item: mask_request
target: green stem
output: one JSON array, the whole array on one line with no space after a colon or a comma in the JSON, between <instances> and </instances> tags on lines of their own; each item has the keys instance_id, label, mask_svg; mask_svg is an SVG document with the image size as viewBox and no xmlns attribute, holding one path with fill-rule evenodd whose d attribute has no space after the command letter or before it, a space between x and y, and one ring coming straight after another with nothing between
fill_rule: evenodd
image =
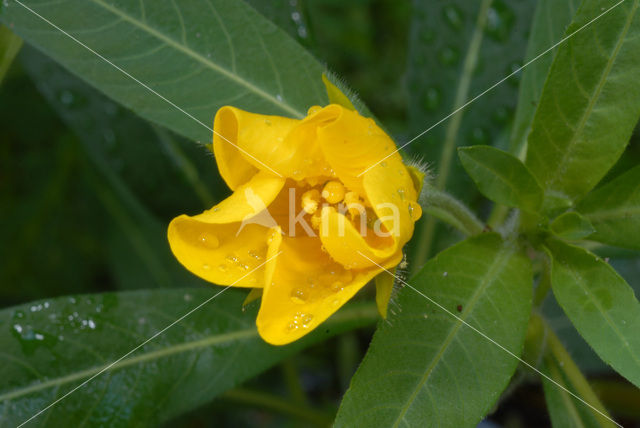
<instances>
[{"instance_id":1,"label":"green stem","mask_svg":"<svg viewBox=\"0 0 640 428\"><path fill-rule=\"evenodd\" d=\"M446 130L444 143L439 163L439 170L435 185L438 190L443 190L446 185L451 168L451 164L455 150L457 137L463 116L463 108L467 100L474 69L475 69L482 41L484 29L488 13L492 0L483 0L479 10L474 31L471 37L463 66L462 73L456 93L453 109L455 113L452 117ZM414 267L420 267L425 263L430 254L438 217L433 215L428 218L421 228L418 235L417 251L414 257Z\"/></svg>"},{"instance_id":2,"label":"green stem","mask_svg":"<svg viewBox=\"0 0 640 428\"><path fill-rule=\"evenodd\" d=\"M298 375L298 371L292 358L290 358L282 362L281 367L285 381L288 387L289 393L294 403L301 405L307 405L308 401Z\"/></svg>"},{"instance_id":3,"label":"green stem","mask_svg":"<svg viewBox=\"0 0 640 428\"><path fill-rule=\"evenodd\" d=\"M416 250L414 265L415 269L421 267L426 261L430 251L431 236L435 225L435 221L429 221L436 218L451 225L460 231L466 236L471 236L479 234L484 230L485 226L468 207L449 194L426 183L426 197L424 203L424 212L430 216L424 227L431 227L430 231L420 234Z\"/></svg>"},{"instance_id":4,"label":"green stem","mask_svg":"<svg viewBox=\"0 0 640 428\"><path fill-rule=\"evenodd\" d=\"M0 25L0 81L1 83L22 46L23 42L21 38L14 34L4 25Z\"/></svg>"},{"instance_id":5,"label":"green stem","mask_svg":"<svg viewBox=\"0 0 640 428\"><path fill-rule=\"evenodd\" d=\"M322 412L320 412L310 407L294 403L289 400L263 392L244 388L238 388L229 390L222 394L221 398L243 404L260 407L303 420L319 427L327 427L331 425L332 421L332 417Z\"/></svg>"},{"instance_id":6,"label":"green stem","mask_svg":"<svg viewBox=\"0 0 640 428\"><path fill-rule=\"evenodd\" d=\"M600 400L591 387L589 383L564 347L559 339L549 326L545 322L547 348L549 355L553 357L557 365L564 374L579 397L608 417L606 417L590 408L595 418L599 421L602 426L609 427L616 427L609 418L608 412Z\"/></svg>"}]
</instances>

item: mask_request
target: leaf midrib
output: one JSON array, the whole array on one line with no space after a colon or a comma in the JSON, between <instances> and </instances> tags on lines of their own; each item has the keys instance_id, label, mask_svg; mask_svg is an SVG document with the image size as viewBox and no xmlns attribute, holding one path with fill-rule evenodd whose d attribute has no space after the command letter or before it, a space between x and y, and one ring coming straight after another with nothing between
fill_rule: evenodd
<instances>
[{"instance_id":1,"label":"leaf midrib","mask_svg":"<svg viewBox=\"0 0 640 428\"><path fill-rule=\"evenodd\" d=\"M590 220L603 221L612 220L610 219L616 220L617 219L621 220L636 216L640 217L640 206L634 206L630 207L622 207L618 209L607 210L599 211L584 215Z\"/></svg>"},{"instance_id":2,"label":"leaf midrib","mask_svg":"<svg viewBox=\"0 0 640 428\"><path fill-rule=\"evenodd\" d=\"M456 320L438 351L430 363L420 381L401 410L392 427L397 428L414 402L418 394L423 388L435 368L438 364L459 330L463 324L460 320ZM470 313L474 308L480 297L484 292L494 281L499 272L503 269L512 252L504 247L501 252L497 254L495 259L491 266L487 270L487 274L478 288L473 294L469 302L465 304L465 309L460 316L461 319L465 320L465 315Z\"/></svg>"},{"instance_id":3,"label":"leaf midrib","mask_svg":"<svg viewBox=\"0 0 640 428\"><path fill-rule=\"evenodd\" d=\"M631 10L628 14L627 20L619 36L615 47L610 57L586 109L579 122L578 125L564 151L561 159L558 165L555 169L553 177L546 184L546 189L551 189L555 183L562 178L562 171L567 170L565 165L569 158L573 147L576 143L578 135L581 135L600 95L619 52L624 42L638 7L638 0L636 0Z\"/></svg>"},{"instance_id":4,"label":"leaf midrib","mask_svg":"<svg viewBox=\"0 0 640 428\"><path fill-rule=\"evenodd\" d=\"M229 333L210 337L191 342L185 342L165 348L158 349L153 351L125 359L111 366L108 371L112 372L129 366L195 349L202 348L219 344L232 342L238 340L247 340L254 337L258 338L258 333L256 328L250 328ZM0 395L0 402L7 400L11 400L31 393L90 377L110 366L111 363L98 366L96 366L67 375L31 385Z\"/></svg>"},{"instance_id":5,"label":"leaf midrib","mask_svg":"<svg viewBox=\"0 0 640 428\"><path fill-rule=\"evenodd\" d=\"M145 23L129 15L125 12L100 0L90 0L90 1L126 21L164 42L169 46L177 50L199 62L218 73L223 75L229 79L234 81L298 118L304 117L304 113L284 102L279 100L272 95L227 69L203 56L199 53L184 45L179 43Z\"/></svg>"}]
</instances>

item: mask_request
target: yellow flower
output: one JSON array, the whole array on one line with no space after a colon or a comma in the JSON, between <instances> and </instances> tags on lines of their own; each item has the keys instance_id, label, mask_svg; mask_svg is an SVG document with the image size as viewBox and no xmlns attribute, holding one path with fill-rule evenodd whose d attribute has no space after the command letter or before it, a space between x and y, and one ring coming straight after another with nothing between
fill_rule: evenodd
<instances>
[{"instance_id":1,"label":"yellow flower","mask_svg":"<svg viewBox=\"0 0 640 428\"><path fill-rule=\"evenodd\" d=\"M393 141L373 121L342 105L332 104L325 107L312 106L303 120L249 113L229 106L220 109L215 117L213 147L220 173L234 194L212 208L198 215L176 217L169 226L168 237L173 254L191 272L215 284L250 288L262 290L262 300L256 323L260 334L270 344L285 344L296 340L315 328L336 311L370 280L383 271L378 265L391 270L403 260L402 246L412 237L415 222L421 215L416 186ZM379 283L378 305L384 315L393 282L386 272Z\"/></svg>"}]
</instances>

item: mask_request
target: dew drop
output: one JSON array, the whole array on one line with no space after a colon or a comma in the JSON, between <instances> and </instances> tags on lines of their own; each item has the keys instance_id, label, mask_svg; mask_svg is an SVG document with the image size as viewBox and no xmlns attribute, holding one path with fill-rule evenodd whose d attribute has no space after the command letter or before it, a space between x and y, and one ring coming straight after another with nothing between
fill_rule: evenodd
<instances>
[{"instance_id":1,"label":"dew drop","mask_svg":"<svg viewBox=\"0 0 640 428\"><path fill-rule=\"evenodd\" d=\"M282 97L279 93L278 95L277 93L276 98L278 101L282 101L283 98Z\"/></svg>"},{"instance_id":2,"label":"dew drop","mask_svg":"<svg viewBox=\"0 0 640 428\"><path fill-rule=\"evenodd\" d=\"M439 61L442 65L449 66L456 65L459 61L460 56L460 52L457 48L450 46L446 46L439 51L437 56Z\"/></svg>"},{"instance_id":3,"label":"dew drop","mask_svg":"<svg viewBox=\"0 0 640 428\"><path fill-rule=\"evenodd\" d=\"M219 242L218 238L214 235L206 232L202 233L199 237L199 242L204 246L210 249L214 249L218 247L219 246Z\"/></svg>"},{"instance_id":4,"label":"dew drop","mask_svg":"<svg viewBox=\"0 0 640 428\"><path fill-rule=\"evenodd\" d=\"M222 272L226 272L228 268L226 264L220 264L218 267L218 269Z\"/></svg>"},{"instance_id":5,"label":"dew drop","mask_svg":"<svg viewBox=\"0 0 640 428\"><path fill-rule=\"evenodd\" d=\"M420 33L420 40L426 44L432 44L435 39L435 32L431 29L426 29Z\"/></svg>"},{"instance_id":6,"label":"dew drop","mask_svg":"<svg viewBox=\"0 0 640 428\"><path fill-rule=\"evenodd\" d=\"M426 110L432 111L438 108L440 104L441 98L441 92L438 88L434 87L428 87L423 98L423 105Z\"/></svg>"},{"instance_id":7,"label":"dew drop","mask_svg":"<svg viewBox=\"0 0 640 428\"><path fill-rule=\"evenodd\" d=\"M201 36L201 35L198 31L196 34L196 38L200 38Z\"/></svg>"},{"instance_id":8,"label":"dew drop","mask_svg":"<svg viewBox=\"0 0 640 428\"><path fill-rule=\"evenodd\" d=\"M455 30L458 30L462 28L464 23L464 19L463 15L461 11L457 6L453 5L448 5L443 8L442 14L445 20L449 26Z\"/></svg>"},{"instance_id":9,"label":"dew drop","mask_svg":"<svg viewBox=\"0 0 640 428\"><path fill-rule=\"evenodd\" d=\"M401 200L404 201L405 197L405 189L403 188L399 188L398 187L397 192Z\"/></svg>"},{"instance_id":10,"label":"dew drop","mask_svg":"<svg viewBox=\"0 0 640 428\"><path fill-rule=\"evenodd\" d=\"M469 140L470 139L473 144L486 145L489 143L490 137L488 132L484 128L480 127L476 127L472 129Z\"/></svg>"},{"instance_id":11,"label":"dew drop","mask_svg":"<svg viewBox=\"0 0 640 428\"><path fill-rule=\"evenodd\" d=\"M186 293L183 297L184 301L188 302L192 300L192 296L190 294Z\"/></svg>"},{"instance_id":12,"label":"dew drop","mask_svg":"<svg viewBox=\"0 0 640 428\"><path fill-rule=\"evenodd\" d=\"M262 259L262 257L256 252L252 250L249 250L248 253L249 256L254 259L258 261L261 261Z\"/></svg>"},{"instance_id":13,"label":"dew drop","mask_svg":"<svg viewBox=\"0 0 640 428\"><path fill-rule=\"evenodd\" d=\"M502 42L508 40L515 21L515 15L504 2L500 0L495 0L487 12L487 19L485 29L486 32L489 37L497 41Z\"/></svg>"},{"instance_id":14,"label":"dew drop","mask_svg":"<svg viewBox=\"0 0 640 428\"><path fill-rule=\"evenodd\" d=\"M442 276L445 277L449 276L448 275L448 272L446 271L444 272L443 272Z\"/></svg>"},{"instance_id":15,"label":"dew drop","mask_svg":"<svg viewBox=\"0 0 640 428\"><path fill-rule=\"evenodd\" d=\"M204 270L208 270L210 269L210 265L205 263L205 264L202 265L202 267Z\"/></svg>"},{"instance_id":16,"label":"dew drop","mask_svg":"<svg viewBox=\"0 0 640 428\"><path fill-rule=\"evenodd\" d=\"M383 161L379 164L383 167L387 167L387 162L385 161Z\"/></svg>"},{"instance_id":17,"label":"dew drop","mask_svg":"<svg viewBox=\"0 0 640 428\"><path fill-rule=\"evenodd\" d=\"M295 303L301 304L305 302L307 298L307 297L304 291L300 289L294 289L291 293L290 298L291 296L291 300Z\"/></svg>"},{"instance_id":18,"label":"dew drop","mask_svg":"<svg viewBox=\"0 0 640 428\"><path fill-rule=\"evenodd\" d=\"M272 122L268 119L266 119L264 120L265 124L265 125L270 126L271 126Z\"/></svg>"}]
</instances>

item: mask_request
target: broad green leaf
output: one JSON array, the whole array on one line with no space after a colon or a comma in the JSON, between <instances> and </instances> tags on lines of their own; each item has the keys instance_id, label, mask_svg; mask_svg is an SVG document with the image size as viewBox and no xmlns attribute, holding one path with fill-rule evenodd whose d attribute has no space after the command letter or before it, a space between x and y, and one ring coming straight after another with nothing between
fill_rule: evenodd
<instances>
[{"instance_id":1,"label":"broad green leaf","mask_svg":"<svg viewBox=\"0 0 640 428\"><path fill-rule=\"evenodd\" d=\"M207 207L197 198L197 190L185 184L181 168L176 167L169 151L161 149L162 141L149 124L121 108L41 54L26 47L21 56L21 63L38 84L38 88L62 119L79 137L86 154L82 159L89 164L86 170L87 181L113 221L114 230L102 238L109 255L109 264L120 289L201 285L205 283L187 272L175 259L171 253L166 238L166 225L149 209L171 217L179 214L175 209L199 211ZM195 149L212 171L215 167L203 149L184 144L185 149ZM197 177L190 184L201 182ZM181 160L181 166L189 161Z\"/></svg>"},{"instance_id":2,"label":"broad green leaf","mask_svg":"<svg viewBox=\"0 0 640 428\"><path fill-rule=\"evenodd\" d=\"M136 351L129 355L33 420L29 426L78 426L82 425L119 427L152 426L202 404L310 344L344 331L371 323L378 316L374 305L352 305L339 312L309 337L285 347L274 347L260 340L255 325L256 305L244 312L240 310L245 293L238 290L227 290ZM0 412L3 426L17 426L185 314L223 289L202 288L127 292L77 296L41 301L0 311L0 359Z\"/></svg>"},{"instance_id":3,"label":"broad green leaf","mask_svg":"<svg viewBox=\"0 0 640 428\"><path fill-rule=\"evenodd\" d=\"M414 426L444 426L459 427L474 426L488 413L513 374L519 361L465 324L469 324L516 355L521 354L531 306L532 278L530 263L526 257L495 234L484 234L453 246L431 259L417 275L399 293L393 304L401 310L379 326L368 351L343 400L335 423L336 427L370 426L383 427Z\"/></svg>"},{"instance_id":4,"label":"broad green leaf","mask_svg":"<svg viewBox=\"0 0 640 428\"><path fill-rule=\"evenodd\" d=\"M577 205L576 209L587 217L591 221L596 231L589 239L613 245L640 250L640 166L637 166L603 186L590 193Z\"/></svg>"},{"instance_id":5,"label":"broad green leaf","mask_svg":"<svg viewBox=\"0 0 640 428\"><path fill-rule=\"evenodd\" d=\"M609 264L586 250L553 240L547 244L552 258L552 270L551 274L552 288L556 299L578 331L604 361L637 386L640 386L640 317L640 305L631 287L616 272Z\"/></svg>"},{"instance_id":6,"label":"broad green leaf","mask_svg":"<svg viewBox=\"0 0 640 428\"><path fill-rule=\"evenodd\" d=\"M53 3L45 0L24 0L23 4L75 38L162 96L164 100L89 51L16 2L10 0L0 16L3 22L12 24L15 32L75 73L114 99L141 115L196 141L210 141L213 118L218 108L226 104L257 112L302 118L311 104L327 104L321 79L322 67L311 55L275 25L242 1L205 0L200 2L182 1L65 0Z\"/></svg>"},{"instance_id":7,"label":"broad green leaf","mask_svg":"<svg viewBox=\"0 0 640 428\"><path fill-rule=\"evenodd\" d=\"M504 151L488 146L473 146L458 149L458 153L463 166L484 195L495 202L512 207L519 207L528 211L534 211L540 206L543 196L543 192L540 186L524 164L516 157Z\"/></svg>"},{"instance_id":8,"label":"broad green leaf","mask_svg":"<svg viewBox=\"0 0 640 428\"><path fill-rule=\"evenodd\" d=\"M0 83L1 83L13 61L22 46L22 39L14 34L4 25L0 25Z\"/></svg>"},{"instance_id":9,"label":"broad green leaf","mask_svg":"<svg viewBox=\"0 0 640 428\"><path fill-rule=\"evenodd\" d=\"M640 81L637 77L636 66L640 59L640 0L625 0L583 30L576 33L559 47L544 87L528 139L527 165L543 187L547 195L568 200L574 200L591 190L614 164L625 148L640 114ZM566 31L567 35L572 34L615 5L617 1L585 0Z\"/></svg>"},{"instance_id":10,"label":"broad green leaf","mask_svg":"<svg viewBox=\"0 0 640 428\"><path fill-rule=\"evenodd\" d=\"M589 220L577 212L572 211L564 213L557 217L551 222L550 227L551 231L556 235L562 238L570 240L576 240L584 238L592 234L595 230L593 226L589 221Z\"/></svg>"},{"instance_id":11,"label":"broad green leaf","mask_svg":"<svg viewBox=\"0 0 640 428\"><path fill-rule=\"evenodd\" d=\"M547 375L553 379L554 383L545 378L542 378L545 400L552 424L553 428L582 428L613 427L617 426L612 423L606 425L600 424L592 411L583 403L579 401L567 392L559 387L558 384L572 392L578 396L580 396L571 385L562 372L562 367L551 357L545 359L544 368Z\"/></svg>"},{"instance_id":12,"label":"broad green leaf","mask_svg":"<svg viewBox=\"0 0 640 428\"><path fill-rule=\"evenodd\" d=\"M536 7L526 52L525 64L529 64L523 70L519 88L518 99L514 122L510 139L509 151L522 159L526 152L526 145L534 115L548 73L557 49L552 47L560 42L579 2L575 0L539 0Z\"/></svg>"}]
</instances>

